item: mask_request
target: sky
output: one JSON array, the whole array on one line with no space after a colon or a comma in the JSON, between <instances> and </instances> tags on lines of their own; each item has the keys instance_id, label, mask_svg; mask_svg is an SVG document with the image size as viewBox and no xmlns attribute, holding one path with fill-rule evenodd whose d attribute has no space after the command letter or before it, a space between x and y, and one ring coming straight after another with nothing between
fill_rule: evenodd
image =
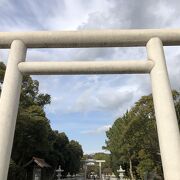
<instances>
[{"instance_id":1,"label":"sky","mask_svg":"<svg viewBox=\"0 0 180 180\"><path fill-rule=\"evenodd\" d=\"M40 83L40 92L50 94L52 103L45 108L47 116L51 122L52 128L66 133L70 140L73 139L79 141L82 146L85 153L103 152L102 146L104 146L106 137L105 133L112 125L114 121L134 105L134 104L141 96L150 94L151 90L150 79L148 75L77 75L73 76L32 76L33 79L37 79ZM0 0L0 31L41 31L82 30L105 29L118 29L173 28L179 28L180 22L180 1L178 0L120 0L25 0ZM94 60L98 61L105 60L143 60L147 59L145 47L131 47L127 48L93 48L61 49L28 49L26 61L60 61L79 60L83 61ZM172 88L180 91L180 84L179 80L180 74L180 47L164 47L167 65ZM0 50L0 61L7 62L8 50Z\"/></svg>"}]
</instances>

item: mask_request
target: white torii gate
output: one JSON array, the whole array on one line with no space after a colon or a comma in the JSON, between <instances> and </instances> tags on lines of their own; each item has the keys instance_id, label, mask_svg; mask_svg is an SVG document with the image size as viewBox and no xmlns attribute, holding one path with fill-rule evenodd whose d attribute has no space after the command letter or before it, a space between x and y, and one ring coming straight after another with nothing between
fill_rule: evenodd
<instances>
[{"instance_id":1,"label":"white torii gate","mask_svg":"<svg viewBox=\"0 0 180 180\"><path fill-rule=\"evenodd\" d=\"M180 136L171 90L166 64L164 55L163 46L176 45L180 45L180 29L172 30L154 29L142 30L109 30L71 31L49 32L18 32L14 33L10 32L0 32L0 48L10 48L10 51L1 95L0 106L0 180L6 180L7 176L13 140L19 101L22 79L23 74L37 74L41 75L46 74L71 74L119 74L146 73L150 74L152 87L152 91L155 111L160 149L165 180L180 180ZM62 48L107 47L121 47L146 46L147 50L147 60L143 61L107 61L99 62L95 61L81 62L24 62L26 58L26 52L28 48Z\"/></svg>"},{"instance_id":2,"label":"white torii gate","mask_svg":"<svg viewBox=\"0 0 180 180\"><path fill-rule=\"evenodd\" d=\"M86 180L87 172L87 166L91 166L96 164L94 163L98 163L99 167L99 179L102 180L102 163L105 163L107 161L103 160L98 160L92 159L88 159L86 160L82 160L86 163L84 164L85 166L85 180Z\"/></svg>"}]
</instances>

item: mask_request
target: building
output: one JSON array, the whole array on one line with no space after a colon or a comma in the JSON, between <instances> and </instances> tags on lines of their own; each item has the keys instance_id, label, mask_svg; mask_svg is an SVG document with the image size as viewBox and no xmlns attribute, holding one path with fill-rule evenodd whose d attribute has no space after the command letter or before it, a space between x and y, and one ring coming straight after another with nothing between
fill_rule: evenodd
<instances>
[{"instance_id":1,"label":"building","mask_svg":"<svg viewBox=\"0 0 180 180\"><path fill-rule=\"evenodd\" d=\"M49 180L52 175L52 169L50 165L43 159L35 157L33 157L32 160L30 160L27 164L26 163L24 167L26 170L26 180Z\"/></svg>"}]
</instances>

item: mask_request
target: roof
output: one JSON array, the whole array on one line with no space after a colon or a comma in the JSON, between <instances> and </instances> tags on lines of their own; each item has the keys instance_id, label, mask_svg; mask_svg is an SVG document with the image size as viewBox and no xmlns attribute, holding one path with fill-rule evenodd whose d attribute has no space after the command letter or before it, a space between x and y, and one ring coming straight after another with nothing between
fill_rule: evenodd
<instances>
[{"instance_id":1,"label":"roof","mask_svg":"<svg viewBox=\"0 0 180 180\"><path fill-rule=\"evenodd\" d=\"M44 159L39 158L35 157L33 157L32 160L31 160L23 166L25 167L32 163L32 162L36 163L39 167L43 168L47 168L52 167L47 163L46 163Z\"/></svg>"},{"instance_id":2,"label":"roof","mask_svg":"<svg viewBox=\"0 0 180 180\"><path fill-rule=\"evenodd\" d=\"M47 163L46 163L44 159L36 158L38 157L33 157L34 162L39 166L42 168L47 167L52 167Z\"/></svg>"}]
</instances>

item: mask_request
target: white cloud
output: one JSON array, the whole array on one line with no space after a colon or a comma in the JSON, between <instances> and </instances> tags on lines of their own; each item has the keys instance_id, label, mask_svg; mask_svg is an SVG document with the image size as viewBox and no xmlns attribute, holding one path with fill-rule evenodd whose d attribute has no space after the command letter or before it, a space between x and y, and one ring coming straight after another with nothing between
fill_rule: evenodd
<instances>
[{"instance_id":1,"label":"white cloud","mask_svg":"<svg viewBox=\"0 0 180 180\"><path fill-rule=\"evenodd\" d=\"M112 126L113 125L106 125L99 127L95 129L83 131L80 133L84 134L88 134L95 135L103 133L109 130Z\"/></svg>"},{"instance_id":2,"label":"white cloud","mask_svg":"<svg viewBox=\"0 0 180 180\"><path fill-rule=\"evenodd\" d=\"M153 0L146 1L142 0L97 0L86 1L82 0L55 0L51 1L47 0L43 3L39 0L24 1L22 0L13 1L7 0L0 0L0 5L1 9L0 14L1 31L58 30L93 29L121 29L144 28L166 28L179 27L180 21L179 17L180 13L179 9L180 1L176 0L169 1ZM86 111L90 117L97 111L103 114L111 114L108 118L114 119L122 114L129 108L143 95L149 94L151 90L150 80L148 75L121 75L103 76L100 75L96 76L35 76L40 82L40 90L45 93L49 93L52 97L52 104L46 108L46 112L50 115L55 114L59 117L65 114L77 112L80 114ZM28 50L27 60L33 60L53 61L62 60L121 60L146 59L146 53L145 48L89 48L67 49L44 49ZM179 47L175 48L166 47L165 50L167 59L167 63L172 87L180 90L180 84L179 80L180 74L180 51ZM89 130L89 134L105 131L108 125L93 130ZM1 50L0 55L1 60L6 61L7 57L7 50ZM107 122L103 124L109 124Z\"/></svg>"},{"instance_id":3,"label":"white cloud","mask_svg":"<svg viewBox=\"0 0 180 180\"><path fill-rule=\"evenodd\" d=\"M104 153L109 154L111 153L107 150L104 150L100 149L102 150L98 149L93 149L91 150L87 150L83 153L85 154L89 154L88 155L92 154L92 155L96 153Z\"/></svg>"},{"instance_id":4,"label":"white cloud","mask_svg":"<svg viewBox=\"0 0 180 180\"><path fill-rule=\"evenodd\" d=\"M37 28L45 27L45 29L58 29L68 28L75 29L77 28L82 29L91 28L89 29L102 28L125 28L158 27L162 26L166 27L168 22L172 27L177 18L172 19L170 15L179 14L175 5L175 3L164 2L152 0L147 2L140 0L138 3L134 1L125 1L107 0L93 1L86 3L82 3L85 1L79 0L75 3L71 0L63 1L59 1L55 0L53 4L47 9L47 4L42 6L42 11L38 12L41 5L40 1L34 1L28 2L28 10L26 3L21 3L22 11L25 11L26 23L24 18L20 17L16 10L16 5L7 0L6 5L6 10L9 9L9 13L13 13L16 15L11 18L6 12L3 19L7 20L6 27L12 30L14 28L9 28L14 22L18 23L13 27L21 29L23 25L28 28L37 26ZM39 77L41 90L48 93L52 94L52 104L47 108L47 112L54 113L83 112L102 111L110 111L116 114L120 114L126 111L141 95L150 93L151 91L150 82L148 78L143 76L123 76L122 79L120 75L107 77L99 76L68 78L68 81L64 80L64 77L46 77L48 78ZM145 59L146 57L145 48L96 48L88 49L84 49L36 50L28 50L28 54L27 59L34 60L89 60L107 60L112 59L116 60L123 59ZM180 53L178 49L175 57L169 50L167 53L172 60L172 62L168 62L168 66L173 87L178 88L177 82L179 73L179 63L178 58ZM34 20L29 18L30 14L37 21L34 21L35 26L31 24ZM158 7L159 11L152 11L152 9L156 9ZM20 4L20 0L16 3ZM45 17L46 19L46 23L44 23Z\"/></svg>"},{"instance_id":5,"label":"white cloud","mask_svg":"<svg viewBox=\"0 0 180 180\"><path fill-rule=\"evenodd\" d=\"M101 87L94 86L94 88L91 88L85 91L78 97L74 103L71 108L71 109L77 112L100 111L108 111L115 112L129 103L126 103L132 100L130 99L133 99L133 92L124 89L124 90L119 87L120 88L112 88L103 86Z\"/></svg>"}]
</instances>

